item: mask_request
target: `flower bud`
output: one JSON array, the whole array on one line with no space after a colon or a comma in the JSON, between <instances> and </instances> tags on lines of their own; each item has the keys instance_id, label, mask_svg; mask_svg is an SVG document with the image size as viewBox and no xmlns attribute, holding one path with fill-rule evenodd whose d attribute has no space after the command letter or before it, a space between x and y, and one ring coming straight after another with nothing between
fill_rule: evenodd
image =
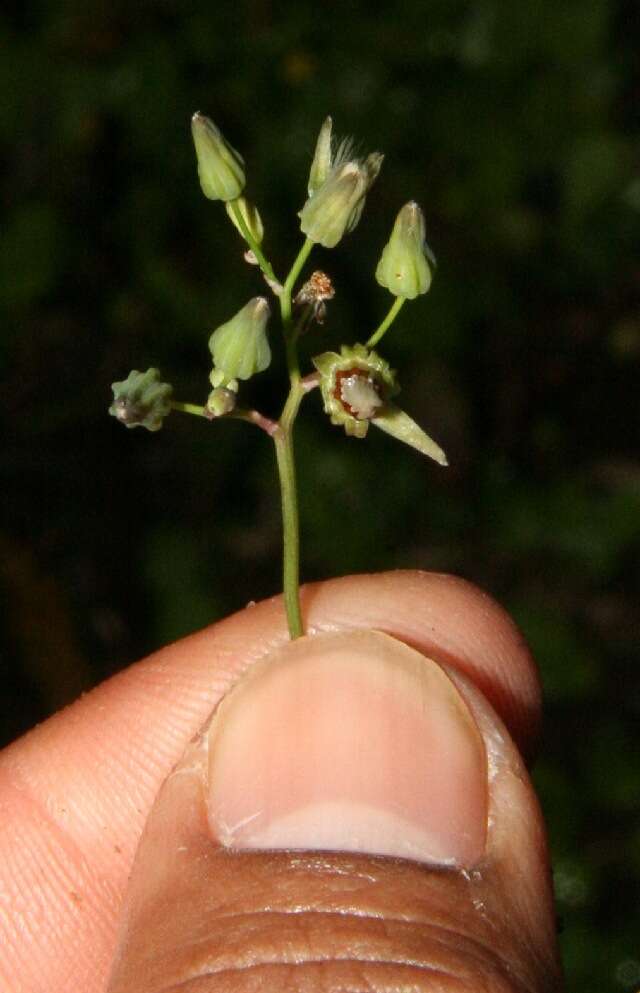
<instances>
[{"instance_id":1,"label":"flower bud","mask_svg":"<svg viewBox=\"0 0 640 993\"><path fill-rule=\"evenodd\" d=\"M247 201L244 196L240 196L232 203L228 201L225 205L226 211L231 221L244 239L244 235L234 211L233 207L236 206L240 212L244 222L255 242L261 244L263 239L264 231L262 221L260 215L256 206Z\"/></svg>"},{"instance_id":2,"label":"flower bud","mask_svg":"<svg viewBox=\"0 0 640 993\"><path fill-rule=\"evenodd\" d=\"M228 322L217 328L210 337L209 345L213 358L215 373L223 372L223 378L214 383L212 377L212 385L217 386L229 385L229 381L236 379L246 380L267 368L271 360L271 352L266 333L266 327L270 313L268 301L263 297L254 297Z\"/></svg>"},{"instance_id":3,"label":"flower bud","mask_svg":"<svg viewBox=\"0 0 640 993\"><path fill-rule=\"evenodd\" d=\"M232 412L235 408L237 399L237 395L235 391L227 387L218 387L213 389L210 393L205 406L205 415L212 419L223 416Z\"/></svg>"},{"instance_id":4,"label":"flower bud","mask_svg":"<svg viewBox=\"0 0 640 993\"><path fill-rule=\"evenodd\" d=\"M328 115L320 130L310 171L308 183L308 194L310 198L320 188L327 178L332 166L331 140L332 126L332 118Z\"/></svg>"},{"instance_id":5,"label":"flower bud","mask_svg":"<svg viewBox=\"0 0 640 993\"><path fill-rule=\"evenodd\" d=\"M207 198L213 200L231 201L240 196L245 185L244 159L226 140L215 124L203 114L196 112L191 119L192 133L197 157L198 173L202 190Z\"/></svg>"},{"instance_id":6,"label":"flower bud","mask_svg":"<svg viewBox=\"0 0 640 993\"><path fill-rule=\"evenodd\" d=\"M126 380L112 383L114 400L109 409L109 414L115 417L128 428L140 426L152 431L161 429L163 418L171 412L171 402L172 386L161 381L159 369L150 367L145 373L134 370L130 372Z\"/></svg>"},{"instance_id":7,"label":"flower bud","mask_svg":"<svg viewBox=\"0 0 640 993\"><path fill-rule=\"evenodd\" d=\"M225 374L224 370L214 367L213 367L210 373L209 378L211 384L213 388L223 387L230 391L237 393L239 388L238 380L231 378Z\"/></svg>"},{"instance_id":8,"label":"flower bud","mask_svg":"<svg viewBox=\"0 0 640 993\"><path fill-rule=\"evenodd\" d=\"M363 161L352 157L352 146L350 140L342 141L333 157L331 153L331 119L327 118L322 127L318 140L309 178L309 197L299 214L302 232L312 241L328 248L335 247L346 232L353 230L359 221L364 206L366 194L378 175L384 157L379 153L372 153Z\"/></svg>"},{"instance_id":9,"label":"flower bud","mask_svg":"<svg viewBox=\"0 0 640 993\"><path fill-rule=\"evenodd\" d=\"M387 288L394 296L412 299L428 291L432 278L431 266L435 264L435 259L425 240L425 224L423 212L416 202L408 202L398 213L390 239L384 248L376 270L375 278L380 285Z\"/></svg>"}]
</instances>

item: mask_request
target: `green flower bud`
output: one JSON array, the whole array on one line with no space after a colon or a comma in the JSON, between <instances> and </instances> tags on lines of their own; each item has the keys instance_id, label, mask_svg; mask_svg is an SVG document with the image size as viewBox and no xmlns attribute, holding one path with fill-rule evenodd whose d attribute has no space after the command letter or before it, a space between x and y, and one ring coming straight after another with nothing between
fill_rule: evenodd
<instances>
[{"instance_id":1,"label":"green flower bud","mask_svg":"<svg viewBox=\"0 0 640 993\"><path fill-rule=\"evenodd\" d=\"M226 140L215 124L203 114L196 112L191 119L192 133L197 157L198 173L202 190L207 199L227 201L233 200L240 196L245 185L244 159Z\"/></svg>"},{"instance_id":2,"label":"green flower bud","mask_svg":"<svg viewBox=\"0 0 640 993\"><path fill-rule=\"evenodd\" d=\"M299 214L302 232L314 242L329 248L335 247L344 235L354 229L361 216L367 193L379 173L384 157L379 153L372 153L363 161L352 157L352 143L348 140L342 141L333 157L331 153L331 119L327 118L322 127L318 140L309 178L309 197Z\"/></svg>"},{"instance_id":3,"label":"green flower bud","mask_svg":"<svg viewBox=\"0 0 640 993\"><path fill-rule=\"evenodd\" d=\"M385 360L362 345L357 344L353 346L341 346L341 353L327 352L312 359L313 363L320 373L320 386L325 410L334 425L342 425L348 435L362 438L367 434L369 423L384 406L389 398L397 392L395 375Z\"/></svg>"},{"instance_id":4,"label":"green flower bud","mask_svg":"<svg viewBox=\"0 0 640 993\"><path fill-rule=\"evenodd\" d=\"M266 327L270 313L268 301L263 297L254 297L228 322L217 328L210 337L209 345L214 361L215 371L222 371L224 375L222 380L211 385L228 385L229 380L237 379L246 380L267 368L271 360L271 352L266 333Z\"/></svg>"},{"instance_id":5,"label":"green flower bud","mask_svg":"<svg viewBox=\"0 0 640 993\"><path fill-rule=\"evenodd\" d=\"M390 239L384 248L376 270L375 278L380 285L387 288L394 296L412 299L428 291L432 278L431 266L435 265L435 259L425 240L425 224L423 212L417 203L409 202L401 209L397 216Z\"/></svg>"},{"instance_id":6,"label":"green flower bud","mask_svg":"<svg viewBox=\"0 0 640 993\"><path fill-rule=\"evenodd\" d=\"M332 126L332 119L329 115L322 124L318 138L308 180L308 194L310 198L320 188L327 178L332 166L331 140Z\"/></svg>"},{"instance_id":7,"label":"green flower bud","mask_svg":"<svg viewBox=\"0 0 640 993\"><path fill-rule=\"evenodd\" d=\"M245 224L255 241L259 244L262 242L264 233L263 225L257 207L249 202L242 196L231 202L226 202L225 207L226 211L231 221L244 239L244 235L233 210L233 206L237 206Z\"/></svg>"},{"instance_id":8,"label":"green flower bud","mask_svg":"<svg viewBox=\"0 0 640 993\"><path fill-rule=\"evenodd\" d=\"M109 409L109 414L115 417L128 428L140 426L154 432L161 428L163 419L170 413L172 388L170 384L162 382L158 368L150 368L144 373L134 370L130 372L126 380L112 383L114 400Z\"/></svg>"},{"instance_id":9,"label":"green flower bud","mask_svg":"<svg viewBox=\"0 0 640 993\"><path fill-rule=\"evenodd\" d=\"M205 414L212 419L223 416L232 412L235 408L237 399L237 395L235 391L229 388L222 387L218 387L213 389L210 393L205 406Z\"/></svg>"},{"instance_id":10,"label":"green flower bud","mask_svg":"<svg viewBox=\"0 0 640 993\"><path fill-rule=\"evenodd\" d=\"M231 378L225 374L224 370L214 367L211 371L209 377L211 385L215 388L225 386L223 387L237 394L239 387L238 380Z\"/></svg>"}]
</instances>

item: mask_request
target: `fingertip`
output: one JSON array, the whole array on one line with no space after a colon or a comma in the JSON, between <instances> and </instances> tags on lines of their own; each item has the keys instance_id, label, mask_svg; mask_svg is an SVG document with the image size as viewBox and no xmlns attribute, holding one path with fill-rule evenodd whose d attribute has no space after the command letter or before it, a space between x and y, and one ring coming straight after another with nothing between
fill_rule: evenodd
<instances>
[{"instance_id":1,"label":"fingertip","mask_svg":"<svg viewBox=\"0 0 640 993\"><path fill-rule=\"evenodd\" d=\"M543 823L517 748L490 704L467 674L437 664L388 635L351 628L288 642L248 669L223 699L161 788L148 821L132 873L110 993L184 987L188 979L216 983L222 972L232 988L243 988L247 966L282 971L282 984L314 991L345 988L344 959L353 964L352 988L362 988L362 964L372 971L369 989L382 991L380 968L391 964L391 977L396 985L412 966L417 989L426 989L436 973L447 989L555 990L558 971Z\"/></svg>"},{"instance_id":2,"label":"fingertip","mask_svg":"<svg viewBox=\"0 0 640 993\"><path fill-rule=\"evenodd\" d=\"M450 574L410 570L400 570L391 572L345 576L326 583L310 584L303 589L303 607L309 632L361 627L382 630L438 661L452 666L470 677L488 698L506 725L527 761L534 755L540 728L541 708L541 687L536 664L521 632L507 611L490 595L464 578Z\"/></svg>"}]
</instances>

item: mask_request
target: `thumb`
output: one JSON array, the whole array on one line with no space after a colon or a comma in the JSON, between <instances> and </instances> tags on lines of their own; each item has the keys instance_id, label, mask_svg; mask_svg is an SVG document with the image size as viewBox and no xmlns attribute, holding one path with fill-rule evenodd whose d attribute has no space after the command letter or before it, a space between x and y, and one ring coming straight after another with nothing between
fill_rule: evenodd
<instances>
[{"instance_id":1,"label":"thumb","mask_svg":"<svg viewBox=\"0 0 640 993\"><path fill-rule=\"evenodd\" d=\"M328 632L290 642L253 666L226 696L159 791L138 850L127 895L118 952L108 993L207 993L211 991L387 991L535 993L557 989L559 982L544 830L531 784L510 736L488 702L466 676L377 631Z\"/></svg>"}]
</instances>

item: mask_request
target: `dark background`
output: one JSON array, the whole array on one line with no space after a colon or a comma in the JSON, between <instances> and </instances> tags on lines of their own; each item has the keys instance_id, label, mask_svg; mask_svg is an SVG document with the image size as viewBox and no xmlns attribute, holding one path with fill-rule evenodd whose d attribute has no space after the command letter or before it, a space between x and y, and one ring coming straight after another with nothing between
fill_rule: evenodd
<instances>
[{"instance_id":1,"label":"dark background","mask_svg":"<svg viewBox=\"0 0 640 993\"><path fill-rule=\"evenodd\" d=\"M536 652L545 684L547 728L536 778L549 824L569 989L635 991L640 985L640 674L638 654L640 475L638 424L640 261L640 181L637 170L640 81L634 4L595 0L418 0L402 3L147 2L32 0L0 15L0 146L4 163L0 239L0 420L0 616L3 624L1 735L6 742L96 682L160 645L280 588L279 506L271 446L260 432L240 423L213 424L174 414L159 434L125 430L107 415L111 381L157 364L181 398L202 404L207 394L209 332L262 289L219 205L203 200L197 181L188 120L196 108L212 115L247 159L248 193L260 206L267 232L264 246L281 274L301 244L297 222L317 129L329 111L338 129L388 156L359 226L332 254L318 249L313 260L331 273L338 291L325 328L304 341L306 355L367 337L391 301L372 276L398 207L412 197L422 203L439 266L430 294L405 308L381 350L400 372L403 405L445 446L452 466L445 472L375 430L358 443L327 423L315 396L304 405L297 435L302 494L303 574L307 580L353 571L408 567L453 571L480 583L512 610ZM276 414L285 385L279 361L250 387L257 405Z\"/></svg>"}]
</instances>

